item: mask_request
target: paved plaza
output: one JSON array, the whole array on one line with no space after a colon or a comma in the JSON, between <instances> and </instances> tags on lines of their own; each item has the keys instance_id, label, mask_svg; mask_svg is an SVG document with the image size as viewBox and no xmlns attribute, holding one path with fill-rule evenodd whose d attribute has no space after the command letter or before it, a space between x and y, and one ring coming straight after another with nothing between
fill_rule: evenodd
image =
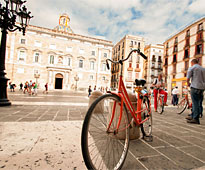
<instances>
[{"instance_id":1,"label":"paved plaza","mask_svg":"<svg viewBox=\"0 0 205 170\"><path fill-rule=\"evenodd\" d=\"M30 96L21 92L17 91L8 93L8 99L12 102L12 106L0 107L0 169L9 170L17 170L21 169L36 170L62 170L67 169L72 170L77 169L81 170L86 169L82 158L80 142L81 138L81 131L82 123L88 107L88 103L89 99L86 93L62 91L53 91L44 95L40 90L38 96ZM190 111L188 110L184 113L180 115L176 114L172 106L167 106L163 115L153 112L153 141L151 142L140 139L131 141L128 155L125 162L123 169L127 170L138 169L147 169L151 170L168 169L205 169L205 118L200 119L201 123L200 125L186 123L185 117Z\"/></svg>"}]
</instances>

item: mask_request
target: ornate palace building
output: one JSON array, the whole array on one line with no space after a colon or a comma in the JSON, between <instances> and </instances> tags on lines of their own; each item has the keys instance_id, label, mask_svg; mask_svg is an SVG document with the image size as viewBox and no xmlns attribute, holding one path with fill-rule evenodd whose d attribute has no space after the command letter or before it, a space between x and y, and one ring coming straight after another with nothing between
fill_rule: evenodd
<instances>
[{"instance_id":1,"label":"ornate palace building","mask_svg":"<svg viewBox=\"0 0 205 170\"><path fill-rule=\"evenodd\" d=\"M9 32L7 39L6 66L6 73L11 82L17 85L31 80L37 82L39 88L43 88L48 81L49 89L75 89L77 84L78 90L86 90L90 84L92 88L96 85L98 89L101 86L105 88L110 86L111 75L110 71L106 69L105 59L111 58L113 45L111 41L75 34L73 32L69 25L70 19L65 13L59 17L59 25L53 29L51 29L30 25L27 29L25 37L19 32Z\"/></svg>"},{"instance_id":2,"label":"ornate palace building","mask_svg":"<svg viewBox=\"0 0 205 170\"><path fill-rule=\"evenodd\" d=\"M135 79L138 78L138 79L143 77L143 58L138 55L137 53L133 53L131 57L126 61L123 64L123 80L125 84L125 87L131 90L133 90ZM139 48L144 54L144 45L145 43L144 38L143 38L139 36L127 35L121 39L113 48L113 52L112 59L115 61L119 61L117 60L126 58L132 49L137 49ZM111 71L112 75L111 82L111 87L112 89L116 89L118 88L118 84L120 72L120 65L112 64Z\"/></svg>"},{"instance_id":3,"label":"ornate palace building","mask_svg":"<svg viewBox=\"0 0 205 170\"><path fill-rule=\"evenodd\" d=\"M205 18L203 18L196 21L165 41L164 44L164 69L165 79L168 87L168 91L171 92L171 90L174 86L178 86L181 93L183 88L186 84L186 77L188 68L192 65L190 63L193 58L197 58L202 66L205 67L205 56L204 49L205 45L204 40L205 40L204 35L205 22Z\"/></svg>"},{"instance_id":4,"label":"ornate palace building","mask_svg":"<svg viewBox=\"0 0 205 170\"><path fill-rule=\"evenodd\" d=\"M159 44L155 45L152 44L145 46L145 55L148 57L147 60L144 61L144 77L147 82L147 84L146 84L148 88L149 89L151 85L154 81L154 79L158 77L158 75L163 73L163 54L164 46Z\"/></svg>"}]
</instances>

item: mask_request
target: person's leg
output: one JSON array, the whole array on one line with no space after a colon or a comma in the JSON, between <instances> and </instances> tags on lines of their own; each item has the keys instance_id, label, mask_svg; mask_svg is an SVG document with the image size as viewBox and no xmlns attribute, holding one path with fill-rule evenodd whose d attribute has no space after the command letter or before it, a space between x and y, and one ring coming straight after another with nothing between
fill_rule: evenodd
<instances>
[{"instance_id":1,"label":"person's leg","mask_svg":"<svg viewBox=\"0 0 205 170\"><path fill-rule=\"evenodd\" d=\"M167 92L163 91L165 90L160 90L160 92L159 93L164 95L164 102L166 105L167 101Z\"/></svg>"},{"instance_id":2,"label":"person's leg","mask_svg":"<svg viewBox=\"0 0 205 170\"><path fill-rule=\"evenodd\" d=\"M176 105L176 101L177 103L176 99L177 100L176 98L176 94L174 94L173 97L173 104Z\"/></svg>"},{"instance_id":3,"label":"person's leg","mask_svg":"<svg viewBox=\"0 0 205 170\"><path fill-rule=\"evenodd\" d=\"M192 106L192 118L199 122L199 118L200 108L199 110L200 104L200 95L198 94L198 90L196 89L191 88L191 92Z\"/></svg>"},{"instance_id":4,"label":"person's leg","mask_svg":"<svg viewBox=\"0 0 205 170\"><path fill-rule=\"evenodd\" d=\"M203 99L204 95L203 97L203 91L201 91L200 96L200 101L199 106L200 104L199 110L200 108L199 116L202 117L203 115L203 107L202 102L203 104Z\"/></svg>"},{"instance_id":5,"label":"person's leg","mask_svg":"<svg viewBox=\"0 0 205 170\"><path fill-rule=\"evenodd\" d=\"M155 88L153 92L154 94L154 108L156 112L157 109L157 98L158 90L156 89Z\"/></svg>"}]
</instances>

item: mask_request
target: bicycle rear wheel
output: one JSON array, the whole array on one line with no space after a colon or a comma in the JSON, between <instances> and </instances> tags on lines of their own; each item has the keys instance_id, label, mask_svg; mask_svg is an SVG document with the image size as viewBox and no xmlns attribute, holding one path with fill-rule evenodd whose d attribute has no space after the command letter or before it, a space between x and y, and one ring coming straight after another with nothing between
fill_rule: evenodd
<instances>
[{"instance_id":1,"label":"bicycle rear wheel","mask_svg":"<svg viewBox=\"0 0 205 170\"><path fill-rule=\"evenodd\" d=\"M177 114L182 114L184 112L188 105L187 101L184 99L183 99L178 103L177 108Z\"/></svg>"},{"instance_id":2,"label":"bicycle rear wheel","mask_svg":"<svg viewBox=\"0 0 205 170\"><path fill-rule=\"evenodd\" d=\"M141 112L142 121L143 120L147 118L149 119L142 124L141 125L141 129L143 136L151 136L152 132L152 115L150 107L150 102L148 98L149 97L144 96L146 97L143 97L142 103L142 107L141 108L145 111Z\"/></svg>"},{"instance_id":3,"label":"bicycle rear wheel","mask_svg":"<svg viewBox=\"0 0 205 170\"><path fill-rule=\"evenodd\" d=\"M161 114L164 112L164 97L160 97L158 98L157 111L160 115Z\"/></svg>"},{"instance_id":4,"label":"bicycle rear wheel","mask_svg":"<svg viewBox=\"0 0 205 170\"><path fill-rule=\"evenodd\" d=\"M124 104L122 119L117 133L116 129L119 118L121 102L119 96L111 94L107 94L98 98L90 107L86 115L83 125L81 139L81 144L83 157L86 165L88 169L120 169L123 165L128 151L129 143L129 124L127 112L125 105ZM111 125L109 130L107 132L107 128L111 118L113 108L116 102L116 107L114 117Z\"/></svg>"}]
</instances>

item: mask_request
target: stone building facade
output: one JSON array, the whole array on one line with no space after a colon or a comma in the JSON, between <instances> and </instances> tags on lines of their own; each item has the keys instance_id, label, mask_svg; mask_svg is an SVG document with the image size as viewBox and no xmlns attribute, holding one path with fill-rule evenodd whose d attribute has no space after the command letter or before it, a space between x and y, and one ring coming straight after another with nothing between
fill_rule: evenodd
<instances>
[{"instance_id":1,"label":"stone building facade","mask_svg":"<svg viewBox=\"0 0 205 170\"><path fill-rule=\"evenodd\" d=\"M205 44L204 42L205 38L204 32L205 24L205 19L204 17L187 26L176 34L172 36L164 42L164 66L163 71L165 75L169 93L170 93L173 88L173 87L178 86L180 93L182 93L183 87L187 85L186 82L186 77L188 68L191 66L191 60L195 58L199 59L201 66L205 67L205 54L204 50Z\"/></svg>"},{"instance_id":2,"label":"stone building facade","mask_svg":"<svg viewBox=\"0 0 205 170\"><path fill-rule=\"evenodd\" d=\"M21 32L9 32L7 39L6 64L6 73L11 82L17 85L31 80L37 82L40 89L44 88L45 83L48 83L49 89L75 89L77 84L78 90L86 90L90 84L92 88L96 85L98 89L101 86L105 88L110 86L111 75L110 71L106 69L105 59L111 58L113 45L111 41L75 34L73 32L69 25L70 18L64 14L60 16L59 22L59 26L53 29L46 28L30 25L27 29L26 34L24 37Z\"/></svg>"},{"instance_id":3,"label":"stone building facade","mask_svg":"<svg viewBox=\"0 0 205 170\"><path fill-rule=\"evenodd\" d=\"M143 58L136 53L133 53L130 59L129 59L123 63L123 80L127 89L133 90L134 86L135 79L138 78L138 79L143 77ZM144 47L145 42L143 37L130 35L127 35L123 37L113 48L112 60L116 61L126 58L132 49L137 49L139 48L144 54ZM112 64L111 71L112 75L111 82L111 87L112 89L116 89L118 88L118 84L120 73L121 67L120 65Z\"/></svg>"},{"instance_id":4,"label":"stone building facade","mask_svg":"<svg viewBox=\"0 0 205 170\"><path fill-rule=\"evenodd\" d=\"M151 85L154 81L154 79L158 77L158 75L163 73L163 54L164 46L160 44L155 45L151 44L146 46L145 47L145 55L148 57L147 60L144 61L144 77L147 82L147 85L148 89L149 89Z\"/></svg>"}]
</instances>

